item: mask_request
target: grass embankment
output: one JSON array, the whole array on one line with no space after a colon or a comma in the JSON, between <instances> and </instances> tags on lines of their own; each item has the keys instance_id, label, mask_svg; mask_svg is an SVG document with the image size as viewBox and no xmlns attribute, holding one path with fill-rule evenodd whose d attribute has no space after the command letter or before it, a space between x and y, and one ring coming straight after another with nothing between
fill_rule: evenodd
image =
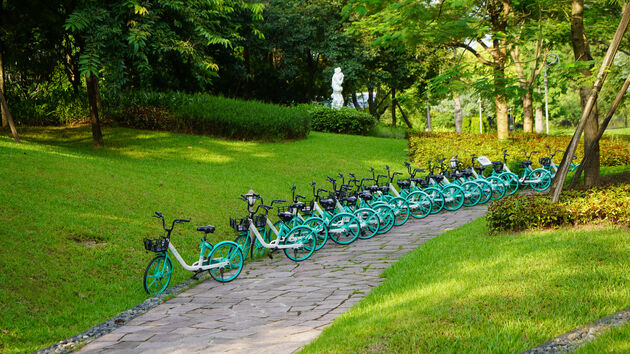
<instances>
[{"instance_id":1,"label":"grass embankment","mask_svg":"<svg viewBox=\"0 0 630 354\"><path fill-rule=\"evenodd\" d=\"M3 244L0 251L0 351L32 351L81 332L147 299L142 286L143 271L153 255L144 252L142 238L161 235L161 225L151 214L160 210L168 220L179 217L192 219L192 223L176 225L172 240L189 263L198 255L199 232L194 231L198 225L213 224L218 228L214 240L233 239L234 235L228 224L228 216L243 216L245 208L238 196L252 187L268 201L279 198L290 198L289 188L296 182L300 194L311 195L310 182L316 180L320 187L327 188L326 176L342 172L354 172L359 176L368 174L370 165L383 170L385 164L398 165L407 160L406 141L354 136L312 133L307 140L271 144L218 140L205 137L125 129L104 129L106 149L93 150L89 126L77 128L21 128L22 145L15 143L6 136L0 137L0 231ZM188 278L191 274L176 266L172 284Z\"/></svg>"},{"instance_id":2,"label":"grass embankment","mask_svg":"<svg viewBox=\"0 0 630 354\"><path fill-rule=\"evenodd\" d=\"M404 257L383 274L387 279L356 306L336 320L304 352L491 352L521 352L566 332L627 307L630 303L630 235L627 230L614 229L596 230L557 230L493 237L488 236L485 220L481 219L434 239Z\"/></svg>"}]
</instances>

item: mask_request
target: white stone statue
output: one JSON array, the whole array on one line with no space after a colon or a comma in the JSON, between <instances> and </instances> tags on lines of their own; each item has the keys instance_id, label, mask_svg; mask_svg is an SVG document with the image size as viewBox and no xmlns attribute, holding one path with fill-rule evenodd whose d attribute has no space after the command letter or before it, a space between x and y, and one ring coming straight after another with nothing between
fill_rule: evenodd
<instances>
[{"instance_id":1,"label":"white stone statue","mask_svg":"<svg viewBox=\"0 0 630 354\"><path fill-rule=\"evenodd\" d=\"M344 101L342 93L343 87L341 86L343 82L344 75L341 71L341 67L337 67L334 74L332 78L332 86L333 92L331 96L332 100L331 107L336 109L340 109L344 105Z\"/></svg>"}]
</instances>

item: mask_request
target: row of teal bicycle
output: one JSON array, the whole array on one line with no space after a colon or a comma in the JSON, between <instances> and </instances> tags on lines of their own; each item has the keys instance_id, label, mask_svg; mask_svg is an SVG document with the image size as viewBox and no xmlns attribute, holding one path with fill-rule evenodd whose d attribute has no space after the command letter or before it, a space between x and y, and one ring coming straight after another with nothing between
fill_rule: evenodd
<instances>
[{"instance_id":1,"label":"row of teal bicycle","mask_svg":"<svg viewBox=\"0 0 630 354\"><path fill-rule=\"evenodd\" d=\"M487 157L471 155L470 164L466 165L455 156L448 160L443 158L427 162L428 173L423 177L418 176L426 171L405 163L408 176L404 177L402 172L394 172L386 165L384 174L378 174L371 168L369 177L359 178L352 173L328 178L330 189L318 188L314 181L310 186L311 198L296 193L297 187L293 184L290 202L277 199L265 204L262 196L252 190L239 197L245 204L248 213L243 217L230 219L230 226L238 233L234 241L223 241L213 245L207 239L207 235L216 229L211 225L198 227L197 230L204 233L199 246L199 257L191 266L185 262L171 241L171 233L175 224L190 222L186 219L175 219L168 228L164 216L157 211L154 216L161 219L165 234L161 238L144 240L145 250L157 253L147 266L144 276L144 287L146 292L153 295L163 292L169 285L173 268L170 253L183 268L192 272L194 277L207 270L211 277L220 282L229 282L238 277L247 258L255 258L281 251L290 259L297 262L306 260L330 240L336 244L347 245L358 239L368 239L387 232L394 227L405 224L410 217L420 219L445 210L452 211L499 199L506 195L510 195L522 188L531 188L540 192L548 189L557 170L553 158L558 151L540 159L541 167L533 170L531 157L536 151L529 153L523 150L526 159L521 161L521 175L514 174L507 165L507 150L503 154L503 161L490 161ZM276 209L277 221L272 223L269 212Z\"/></svg>"}]
</instances>

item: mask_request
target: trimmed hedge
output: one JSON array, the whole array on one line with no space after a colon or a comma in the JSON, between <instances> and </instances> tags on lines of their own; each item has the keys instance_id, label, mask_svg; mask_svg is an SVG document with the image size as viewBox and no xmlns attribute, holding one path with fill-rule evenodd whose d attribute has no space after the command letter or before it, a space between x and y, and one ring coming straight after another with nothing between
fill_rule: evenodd
<instances>
[{"instance_id":1,"label":"trimmed hedge","mask_svg":"<svg viewBox=\"0 0 630 354\"><path fill-rule=\"evenodd\" d=\"M124 126L142 129L164 130L180 132L204 134L234 139L255 140L268 140L301 139L306 138L310 130L310 120L307 111L299 107L288 107L263 103L256 101L246 101L200 94L139 92L120 97L120 101L110 105L117 108L109 113L113 120Z\"/></svg>"},{"instance_id":2,"label":"trimmed hedge","mask_svg":"<svg viewBox=\"0 0 630 354\"><path fill-rule=\"evenodd\" d=\"M377 122L369 113L361 112L353 108L343 107L340 110L318 105L303 105L311 117L312 129L316 131L347 134L362 135L366 135L371 132Z\"/></svg>"},{"instance_id":3,"label":"trimmed hedge","mask_svg":"<svg viewBox=\"0 0 630 354\"><path fill-rule=\"evenodd\" d=\"M601 186L586 190L574 190L563 192L559 203L552 204L549 196L530 196L519 195L509 196L493 203L489 206L486 219L488 228L491 233L495 233L507 231L517 231L594 223L606 221L630 227L630 184L616 185Z\"/></svg>"},{"instance_id":4,"label":"trimmed hedge","mask_svg":"<svg viewBox=\"0 0 630 354\"><path fill-rule=\"evenodd\" d=\"M521 149L525 149L529 152L536 150L540 152L531 156L535 167L539 166L539 158L548 155L545 145L549 145L553 151L558 149L564 150L568 145L572 136L550 136L534 134L516 133L512 132L509 139L502 141L498 140L496 134L420 133L410 137L409 142L410 159L421 165L430 159L434 160L439 157L449 157L457 155L462 162L470 163L471 154L475 152L476 156L484 155L493 160L503 160L503 150L507 149L509 154L508 159L510 168L518 166L520 161L524 159ZM630 165L630 143L627 136L604 136L600 141L600 161L602 166L617 166ZM580 160L583 155L583 142L578 144L577 155ZM563 154L558 154L554 159L556 164L560 164Z\"/></svg>"}]
</instances>

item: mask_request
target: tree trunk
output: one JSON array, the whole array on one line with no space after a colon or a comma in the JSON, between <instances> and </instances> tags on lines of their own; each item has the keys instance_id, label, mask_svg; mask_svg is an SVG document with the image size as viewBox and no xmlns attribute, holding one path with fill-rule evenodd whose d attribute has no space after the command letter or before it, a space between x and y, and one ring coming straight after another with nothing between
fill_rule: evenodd
<instances>
[{"instance_id":1,"label":"tree trunk","mask_svg":"<svg viewBox=\"0 0 630 354\"><path fill-rule=\"evenodd\" d=\"M5 99L4 94L0 93L0 102L3 113L6 112L6 117L14 139L15 139L15 141L19 143L20 141L14 122L11 114L8 107L7 103Z\"/></svg>"},{"instance_id":2,"label":"tree trunk","mask_svg":"<svg viewBox=\"0 0 630 354\"><path fill-rule=\"evenodd\" d=\"M5 71L3 58L4 52L4 39L0 36L0 92L4 98L6 94L5 85ZM8 123L7 113L4 108L1 109L2 123L3 128L8 126L9 122ZM4 0L0 4L0 26L3 25L4 5Z\"/></svg>"},{"instance_id":3,"label":"tree trunk","mask_svg":"<svg viewBox=\"0 0 630 354\"><path fill-rule=\"evenodd\" d=\"M2 40L0 40L0 92L4 98L5 94L6 96L5 79L5 71L3 57L4 52L4 48ZM2 128L7 127L9 123L8 118L8 113L3 107L1 111L2 121Z\"/></svg>"},{"instance_id":4,"label":"tree trunk","mask_svg":"<svg viewBox=\"0 0 630 354\"><path fill-rule=\"evenodd\" d=\"M357 93L355 92L353 92L352 96L351 94L351 99L356 110L360 111L362 110L359 104L357 97Z\"/></svg>"},{"instance_id":5,"label":"tree trunk","mask_svg":"<svg viewBox=\"0 0 630 354\"><path fill-rule=\"evenodd\" d=\"M432 122L430 113L429 96L427 91L426 98L426 126L425 130L428 132L432 132Z\"/></svg>"},{"instance_id":6,"label":"tree trunk","mask_svg":"<svg viewBox=\"0 0 630 354\"><path fill-rule=\"evenodd\" d=\"M539 134L540 134L544 133L545 129L543 115L543 110L542 106L537 106L535 112L535 132Z\"/></svg>"},{"instance_id":7,"label":"tree trunk","mask_svg":"<svg viewBox=\"0 0 630 354\"><path fill-rule=\"evenodd\" d=\"M395 88L392 88L391 93L392 100L391 105L391 110L392 124L395 128L396 126L396 104L397 102L395 97L396 93L396 92Z\"/></svg>"},{"instance_id":8,"label":"tree trunk","mask_svg":"<svg viewBox=\"0 0 630 354\"><path fill-rule=\"evenodd\" d=\"M556 204L559 200L572 157L575 152L579 140L594 107L599 93L607 76L608 71L611 66L624 34L630 21L630 3L626 3L623 7L622 17L620 22L602 63L595 82L588 98L575 132L566 150L551 187L553 191L552 202Z\"/></svg>"},{"instance_id":9,"label":"tree trunk","mask_svg":"<svg viewBox=\"0 0 630 354\"><path fill-rule=\"evenodd\" d=\"M100 100L98 86L98 78L93 76L91 74L86 77L86 81L88 98L90 109L90 115L92 131L93 140L93 144L95 148L102 148L104 145L102 133L100 128L99 115L99 104Z\"/></svg>"},{"instance_id":10,"label":"tree trunk","mask_svg":"<svg viewBox=\"0 0 630 354\"><path fill-rule=\"evenodd\" d=\"M532 93L531 88L528 88L526 93L523 97L523 129L525 133L533 133L533 97Z\"/></svg>"},{"instance_id":11,"label":"tree trunk","mask_svg":"<svg viewBox=\"0 0 630 354\"><path fill-rule=\"evenodd\" d=\"M251 88L250 81L251 77L250 54L248 46L244 46L243 54L245 67L244 91L244 98L245 100L249 100L251 96ZM309 96L309 101L308 103L312 102L311 101L310 94Z\"/></svg>"},{"instance_id":12,"label":"tree trunk","mask_svg":"<svg viewBox=\"0 0 630 354\"><path fill-rule=\"evenodd\" d=\"M571 30L571 39L575 61L590 61L593 59L590 52L589 44L586 37L583 19L584 7L583 0L572 0ZM600 180L600 167L599 144L594 147L593 155L589 164L584 167L585 186L593 186L599 184ZM593 143L598 130L598 118L597 105L595 104L592 111L586 122L584 129L584 145L585 149ZM587 86L582 86L579 92L582 110L584 110L588 98L590 93L591 87ZM587 80L592 74L588 68L580 70L583 76Z\"/></svg>"},{"instance_id":13,"label":"tree trunk","mask_svg":"<svg viewBox=\"0 0 630 354\"><path fill-rule=\"evenodd\" d=\"M603 134L614 114L617 108L623 99L626 92L630 86L630 75L628 75L618 94L604 120L599 128L597 133L595 137L595 141L592 145L585 148L585 154L581 163L573 177L570 185L570 189L574 187L582 172L584 166L587 166L595 151L595 148Z\"/></svg>"},{"instance_id":14,"label":"tree trunk","mask_svg":"<svg viewBox=\"0 0 630 354\"><path fill-rule=\"evenodd\" d=\"M399 102L397 102L397 106L400 111L401 115L402 115L403 119L408 127L411 129L413 128L413 127L407 116L404 112Z\"/></svg>"},{"instance_id":15,"label":"tree trunk","mask_svg":"<svg viewBox=\"0 0 630 354\"><path fill-rule=\"evenodd\" d=\"M454 120L456 133L462 133L462 112L460 94L456 91L453 98L454 102Z\"/></svg>"},{"instance_id":16,"label":"tree trunk","mask_svg":"<svg viewBox=\"0 0 630 354\"><path fill-rule=\"evenodd\" d=\"M368 108L369 112L377 121L381 119L376 114L376 106L374 98L374 89L370 87L368 89Z\"/></svg>"}]
</instances>

